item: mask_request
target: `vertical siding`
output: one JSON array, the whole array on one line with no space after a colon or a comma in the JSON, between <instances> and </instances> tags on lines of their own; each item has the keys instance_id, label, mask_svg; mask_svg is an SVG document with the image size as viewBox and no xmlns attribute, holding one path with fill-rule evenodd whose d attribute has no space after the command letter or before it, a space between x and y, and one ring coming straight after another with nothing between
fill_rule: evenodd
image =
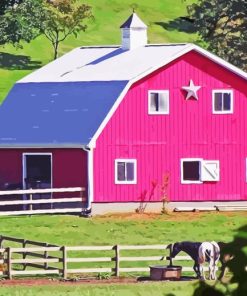
<instances>
[{"instance_id":1,"label":"vertical siding","mask_svg":"<svg viewBox=\"0 0 247 296\"><path fill-rule=\"evenodd\" d=\"M5 183L14 184L22 184L22 153L52 153L52 182L54 188L71 187L85 187L87 190L87 156L86 152L81 149L0 149L0 189L3 189Z\"/></svg>"},{"instance_id":2,"label":"vertical siding","mask_svg":"<svg viewBox=\"0 0 247 296\"><path fill-rule=\"evenodd\" d=\"M94 170L95 202L112 202L139 201L145 191L150 192L152 182L157 181L158 185L151 200L160 201L161 197L160 187L164 173L169 171L170 177L170 197L172 201L235 200L247 200L247 192L245 159L247 155L247 145L244 140L247 133L247 122L246 118L247 104L247 91L246 82L240 78L195 52L191 52L135 84L131 88L102 133L97 140L94 156ZM220 161L220 181L200 184L181 184L180 177L180 158L200 158ZM114 185L114 162L115 158L137 158L138 183L134 185ZM165 89L170 91L170 115L148 115L147 93L151 89L161 90ZM218 115L212 114L212 89L234 89L234 114ZM199 100L185 100L186 94L181 88L188 85L190 79L202 88L198 91Z\"/></svg>"}]
</instances>

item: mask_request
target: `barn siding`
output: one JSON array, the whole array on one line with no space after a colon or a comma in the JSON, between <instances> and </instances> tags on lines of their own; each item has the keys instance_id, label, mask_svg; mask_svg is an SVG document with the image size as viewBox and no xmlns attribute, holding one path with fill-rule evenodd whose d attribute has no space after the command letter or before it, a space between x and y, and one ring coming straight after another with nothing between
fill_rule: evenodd
<instances>
[{"instance_id":1,"label":"barn siding","mask_svg":"<svg viewBox=\"0 0 247 296\"><path fill-rule=\"evenodd\" d=\"M52 153L52 170L53 174L52 178L53 186L54 188L71 187L87 187L87 153L81 149L0 149L0 188L3 189L5 183L22 184L22 153Z\"/></svg>"},{"instance_id":2,"label":"barn siding","mask_svg":"<svg viewBox=\"0 0 247 296\"><path fill-rule=\"evenodd\" d=\"M192 51L133 85L97 140L94 156L94 202L116 202L139 201L141 196L146 196L147 200L152 187L152 182L158 182L151 201L160 201L161 197L160 185L165 172L170 173L170 183L169 194L172 201L234 200L247 200L246 168L245 161L247 154L247 144L245 138L247 131L247 122L245 114L247 109L247 95L246 82L232 73L197 53ZM180 158L200 158L220 161L220 182L211 182L200 184L181 184L180 177ZM137 158L138 174L138 183L134 185L114 185L114 162L115 158ZM169 89L170 93L170 115L148 115L147 93L150 89L155 90ZM234 89L234 114L218 115L212 114L212 89ZM199 100L185 100L186 94L181 88L188 85L190 79L202 88L198 91Z\"/></svg>"}]
</instances>

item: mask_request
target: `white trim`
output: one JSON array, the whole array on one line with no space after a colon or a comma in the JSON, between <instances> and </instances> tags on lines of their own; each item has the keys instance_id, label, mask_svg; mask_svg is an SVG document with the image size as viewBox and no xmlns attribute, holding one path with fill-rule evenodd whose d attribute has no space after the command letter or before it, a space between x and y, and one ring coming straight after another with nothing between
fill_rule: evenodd
<instances>
[{"instance_id":1,"label":"white trim","mask_svg":"<svg viewBox=\"0 0 247 296\"><path fill-rule=\"evenodd\" d=\"M203 55L207 57L211 60L222 66L227 69L241 77L247 80L247 73L244 71L235 66L219 57L208 51L196 45L193 45L194 48L192 50L194 49L195 50Z\"/></svg>"},{"instance_id":2,"label":"white trim","mask_svg":"<svg viewBox=\"0 0 247 296\"><path fill-rule=\"evenodd\" d=\"M133 84L138 81L157 70L173 61L187 53L191 52L193 50L208 58L214 62L243 78L247 81L247 73L233 65L227 62L215 55L207 51L196 45L188 43L186 47L176 54L163 62L163 63L157 66L153 67L137 76L129 81L122 92L119 96L111 109L101 124L92 138L88 146L91 147L95 147L96 141L99 136L106 125L109 121L117 108L128 91Z\"/></svg>"},{"instance_id":3,"label":"white trim","mask_svg":"<svg viewBox=\"0 0 247 296\"><path fill-rule=\"evenodd\" d=\"M169 100L170 102L169 90L148 90L148 114L151 115L168 115L169 113ZM167 96L165 97L167 101L167 110L163 111L152 111L150 105L151 105L150 102L151 97L150 95L151 93L164 94Z\"/></svg>"},{"instance_id":4,"label":"white trim","mask_svg":"<svg viewBox=\"0 0 247 296\"><path fill-rule=\"evenodd\" d=\"M94 177L93 164L94 160L93 153L93 148L89 149L87 153L88 161L88 209L91 209L91 204L94 200Z\"/></svg>"},{"instance_id":5,"label":"white trim","mask_svg":"<svg viewBox=\"0 0 247 296\"><path fill-rule=\"evenodd\" d=\"M132 158L126 159L127 158L123 159L119 158L117 159L115 159L115 168L114 173L115 171L115 178L114 176L115 182L115 184L137 184L137 160L135 159L130 159ZM119 181L117 178L118 172L118 168L117 166L118 162L131 163L135 164L134 165L134 180L132 181Z\"/></svg>"},{"instance_id":6,"label":"white trim","mask_svg":"<svg viewBox=\"0 0 247 296\"><path fill-rule=\"evenodd\" d=\"M22 153L22 170L23 172L22 177L23 189L26 189L26 185L25 181L27 169L26 171L26 156L31 155L48 155L50 156L51 164L51 188L53 188L53 162L52 153L42 153L44 152L37 153L39 152L32 153L24 152L26 153Z\"/></svg>"},{"instance_id":7,"label":"white trim","mask_svg":"<svg viewBox=\"0 0 247 296\"><path fill-rule=\"evenodd\" d=\"M202 161L201 170L201 181L206 182L219 182L220 180L220 161L218 160L204 160ZM214 172L212 172L212 170L208 168L208 164L209 165L212 164L216 165L216 168ZM210 176L211 174L211 177L208 177L208 172ZM206 171L206 176L205 174ZM215 176L214 174L215 172Z\"/></svg>"},{"instance_id":8,"label":"white trim","mask_svg":"<svg viewBox=\"0 0 247 296\"><path fill-rule=\"evenodd\" d=\"M132 84L132 82L128 82L127 84L115 102L105 118L104 119L95 133L89 143L88 147L96 147L96 141L99 136L111 118L115 111L116 111L122 100L128 91Z\"/></svg>"},{"instance_id":9,"label":"white trim","mask_svg":"<svg viewBox=\"0 0 247 296\"><path fill-rule=\"evenodd\" d=\"M186 160L187 162L198 161L200 164L201 167L201 162L204 160L201 158L183 158L181 159L180 160L180 166L181 180L181 184L200 184L204 183L200 180L200 166L199 169L199 179L198 181L188 180L184 180L183 171L183 164Z\"/></svg>"},{"instance_id":10,"label":"white trim","mask_svg":"<svg viewBox=\"0 0 247 296\"><path fill-rule=\"evenodd\" d=\"M212 110L213 114L232 114L233 112L234 98L233 94L233 90L231 89L213 89L212 92ZM230 93L230 110L226 110L218 111L215 110L215 106L214 101L215 97L215 93L222 93L222 94L226 93Z\"/></svg>"}]
</instances>

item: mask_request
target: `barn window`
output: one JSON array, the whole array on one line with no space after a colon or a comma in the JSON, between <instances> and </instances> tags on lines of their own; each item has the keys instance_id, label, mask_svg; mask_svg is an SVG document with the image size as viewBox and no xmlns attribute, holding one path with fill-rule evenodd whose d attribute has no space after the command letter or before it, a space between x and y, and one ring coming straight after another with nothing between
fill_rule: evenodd
<instances>
[{"instance_id":1,"label":"barn window","mask_svg":"<svg viewBox=\"0 0 247 296\"><path fill-rule=\"evenodd\" d=\"M118 184L136 184L137 180L136 175L136 160L134 159L116 159L115 162L115 183Z\"/></svg>"},{"instance_id":2,"label":"barn window","mask_svg":"<svg viewBox=\"0 0 247 296\"><path fill-rule=\"evenodd\" d=\"M169 91L167 90L163 90L165 91L149 91L148 96L148 110L149 114L155 115L156 114L169 114Z\"/></svg>"},{"instance_id":3,"label":"barn window","mask_svg":"<svg viewBox=\"0 0 247 296\"><path fill-rule=\"evenodd\" d=\"M213 113L216 114L224 114L233 113L233 91L231 90L213 90Z\"/></svg>"},{"instance_id":4,"label":"barn window","mask_svg":"<svg viewBox=\"0 0 247 296\"><path fill-rule=\"evenodd\" d=\"M192 159L182 159L181 162L181 183L184 184L189 184L207 182L214 182L219 181L219 162L218 160L214 160Z\"/></svg>"}]
</instances>

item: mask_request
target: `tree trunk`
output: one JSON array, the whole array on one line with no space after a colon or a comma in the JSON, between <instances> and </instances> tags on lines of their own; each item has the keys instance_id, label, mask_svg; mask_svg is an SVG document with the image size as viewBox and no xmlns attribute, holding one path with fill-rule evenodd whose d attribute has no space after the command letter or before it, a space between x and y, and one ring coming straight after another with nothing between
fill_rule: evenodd
<instances>
[{"instance_id":1,"label":"tree trunk","mask_svg":"<svg viewBox=\"0 0 247 296\"><path fill-rule=\"evenodd\" d=\"M59 43L57 40L54 44L53 42L54 54L54 59L53 57L54 60L57 59L58 53L58 47Z\"/></svg>"}]
</instances>

